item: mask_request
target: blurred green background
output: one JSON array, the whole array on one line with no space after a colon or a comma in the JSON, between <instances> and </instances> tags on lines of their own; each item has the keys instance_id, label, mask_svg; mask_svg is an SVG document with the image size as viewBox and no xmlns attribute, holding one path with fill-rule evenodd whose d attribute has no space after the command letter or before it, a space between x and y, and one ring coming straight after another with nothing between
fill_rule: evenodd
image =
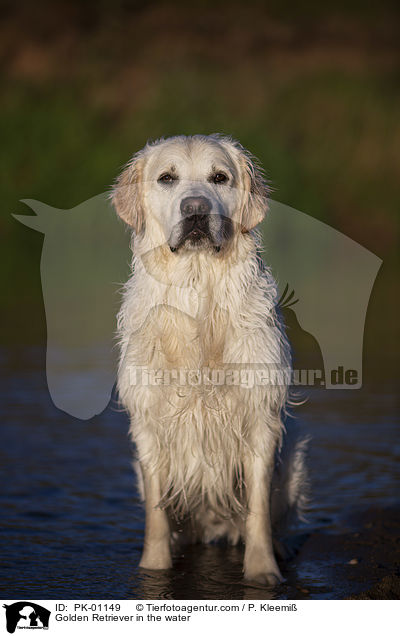
<instances>
[{"instance_id":1,"label":"blurred green background","mask_svg":"<svg viewBox=\"0 0 400 636\"><path fill-rule=\"evenodd\" d=\"M108 188L124 162L150 138L180 134L222 132L236 137L260 159L274 188L274 198L334 226L384 260L373 291L366 324L364 369L368 377L379 377L392 368L398 341L398 291L396 287L400 149L399 12L396 3L385 0L373 3L341 0L324 2L196 2L100 2L1 2L0 57L2 72L0 100L1 164L1 209L2 263L0 273L4 342L36 343L45 341L45 319L41 293L39 263L43 236L17 223L10 213L30 214L20 198L35 198L59 208L71 208Z\"/></svg>"}]
</instances>

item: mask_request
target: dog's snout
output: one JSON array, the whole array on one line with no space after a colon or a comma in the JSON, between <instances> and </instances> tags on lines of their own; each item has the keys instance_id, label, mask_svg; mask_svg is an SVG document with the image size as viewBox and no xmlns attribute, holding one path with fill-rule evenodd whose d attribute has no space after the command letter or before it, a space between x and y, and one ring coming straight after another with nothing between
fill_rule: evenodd
<instances>
[{"instance_id":1,"label":"dog's snout","mask_svg":"<svg viewBox=\"0 0 400 636\"><path fill-rule=\"evenodd\" d=\"M180 206L181 211L183 216L196 216L208 214L210 213L212 207L211 202L207 198L203 196L199 196L195 197L187 197L182 200Z\"/></svg>"}]
</instances>

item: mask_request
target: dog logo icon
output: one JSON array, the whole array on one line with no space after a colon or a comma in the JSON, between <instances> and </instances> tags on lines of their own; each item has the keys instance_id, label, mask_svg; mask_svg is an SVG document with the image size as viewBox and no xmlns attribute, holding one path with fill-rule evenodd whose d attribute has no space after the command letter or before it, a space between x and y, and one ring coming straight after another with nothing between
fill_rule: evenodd
<instances>
[{"instance_id":1,"label":"dog logo icon","mask_svg":"<svg viewBox=\"0 0 400 636\"><path fill-rule=\"evenodd\" d=\"M6 611L6 625L8 633L14 634L16 628L23 629L48 629L49 621L51 612L47 609L35 603L28 601L22 601L8 605L4 604L3 606Z\"/></svg>"}]
</instances>

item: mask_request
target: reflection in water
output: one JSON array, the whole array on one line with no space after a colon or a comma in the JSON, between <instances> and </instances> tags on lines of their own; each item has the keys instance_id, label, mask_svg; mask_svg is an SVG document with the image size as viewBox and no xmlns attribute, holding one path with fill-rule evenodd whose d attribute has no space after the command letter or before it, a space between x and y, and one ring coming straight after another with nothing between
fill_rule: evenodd
<instances>
[{"instance_id":1,"label":"reflection in water","mask_svg":"<svg viewBox=\"0 0 400 636\"><path fill-rule=\"evenodd\" d=\"M133 580L132 595L147 599L260 599L276 598L272 591L260 585L245 582L242 577L243 547L223 545L195 545L185 547L184 552L175 556L173 569L169 571L155 572L148 570L139 570L139 577L136 573Z\"/></svg>"},{"instance_id":2,"label":"reflection in water","mask_svg":"<svg viewBox=\"0 0 400 636\"><path fill-rule=\"evenodd\" d=\"M337 565L338 553L327 550L317 553L307 537L334 535L343 532L343 516L355 508L376 504L382 507L396 502L396 458L395 453L396 425L393 419L394 393L374 395L367 391L313 391L306 405L297 408L297 416L306 433L311 435L310 463L313 497L308 523L295 529L289 543L299 551L299 557L280 565L287 582L274 590L244 582L242 578L243 546L199 545L186 547L176 555L174 569L167 572L149 572L138 568L143 538L144 511L136 496L127 431L127 417L112 405L101 415L87 421L78 421L59 411L50 403L42 364L38 367L37 359L43 361L43 353L33 350L30 359L25 350L20 365L3 350L1 355L5 372L2 380L0 464L3 471L0 513L2 541L0 550L3 598L86 598L205 599L334 598L338 595L327 576Z\"/></svg>"}]
</instances>

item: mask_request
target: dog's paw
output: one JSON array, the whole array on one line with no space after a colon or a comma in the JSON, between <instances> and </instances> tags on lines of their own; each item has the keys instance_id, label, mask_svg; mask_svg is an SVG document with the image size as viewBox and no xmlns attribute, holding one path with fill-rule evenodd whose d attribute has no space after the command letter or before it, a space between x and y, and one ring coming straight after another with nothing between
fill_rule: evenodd
<instances>
[{"instance_id":1,"label":"dog's paw","mask_svg":"<svg viewBox=\"0 0 400 636\"><path fill-rule=\"evenodd\" d=\"M258 566L254 568L245 568L244 573L244 577L246 580L256 582L262 584L262 585L275 586L285 581L284 577L281 574L278 567L274 569L262 569Z\"/></svg>"},{"instance_id":2,"label":"dog's paw","mask_svg":"<svg viewBox=\"0 0 400 636\"><path fill-rule=\"evenodd\" d=\"M244 570L244 578L249 581L253 581L264 585L275 586L285 581L273 556L258 553L258 551L254 551L250 556L245 555Z\"/></svg>"},{"instance_id":3,"label":"dog's paw","mask_svg":"<svg viewBox=\"0 0 400 636\"><path fill-rule=\"evenodd\" d=\"M284 577L281 574L278 569L278 572L260 572L248 573L245 571L244 577L246 580L258 583L262 585L272 586L276 586L285 581Z\"/></svg>"},{"instance_id":4,"label":"dog's paw","mask_svg":"<svg viewBox=\"0 0 400 636\"><path fill-rule=\"evenodd\" d=\"M145 550L140 560L139 567L146 569L155 570L159 570L170 569L172 566L172 560L171 555L169 550L155 551L157 550Z\"/></svg>"}]
</instances>

